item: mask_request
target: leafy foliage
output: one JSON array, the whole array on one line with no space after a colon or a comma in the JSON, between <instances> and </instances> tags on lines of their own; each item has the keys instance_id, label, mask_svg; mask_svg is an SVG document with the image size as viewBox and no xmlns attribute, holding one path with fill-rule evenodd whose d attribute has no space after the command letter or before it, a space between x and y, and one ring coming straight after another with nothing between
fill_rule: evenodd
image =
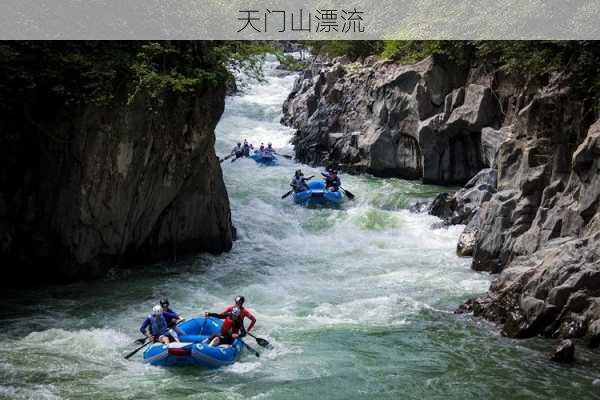
<instances>
[{"instance_id":1,"label":"leafy foliage","mask_svg":"<svg viewBox=\"0 0 600 400\"><path fill-rule=\"evenodd\" d=\"M324 54L333 57L345 55L353 59L374 55L405 64L415 63L430 55L444 57L460 65L468 66L477 65L485 65L533 78L547 79L551 74L562 72L580 94L591 98L597 102L600 97L600 42L596 41L451 41L437 40L429 41L407 40L393 40L391 41L344 41L306 42L315 54Z\"/></svg>"},{"instance_id":2,"label":"leafy foliage","mask_svg":"<svg viewBox=\"0 0 600 400\"><path fill-rule=\"evenodd\" d=\"M11 107L17 99L24 100L33 93L45 93L50 101L56 101L68 106L87 103L107 104L115 99L115 93L126 89L128 102L142 92L148 93L152 97L156 97L166 91L183 93L217 86L232 78L230 69L240 69L254 75L260 75L260 64L267 49L266 44L257 42L209 42L187 41L144 42L92 41L47 42L20 41L16 42L0 42L0 96L4 108Z\"/></svg>"}]
</instances>

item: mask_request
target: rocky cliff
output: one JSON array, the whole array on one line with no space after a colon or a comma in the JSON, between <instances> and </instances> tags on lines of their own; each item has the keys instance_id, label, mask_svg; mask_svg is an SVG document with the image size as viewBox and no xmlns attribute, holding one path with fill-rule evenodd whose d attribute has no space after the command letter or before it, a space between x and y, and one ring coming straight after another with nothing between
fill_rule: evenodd
<instances>
[{"instance_id":1,"label":"rocky cliff","mask_svg":"<svg viewBox=\"0 0 600 400\"><path fill-rule=\"evenodd\" d=\"M351 63L342 58L327 62L317 62L298 79L292 92L284 105L284 116L282 122L297 129L294 141L297 159L313 164L338 163L350 171L365 171L380 176L394 176L441 184L463 184L483 168L491 166L494 150L502 140L503 131L499 130L505 120L512 118L517 102L527 95L527 90L512 78L499 73L489 74L477 69L468 70L434 57L430 57L414 65L401 65L391 61L376 61L372 57L361 63Z\"/></svg>"},{"instance_id":2,"label":"rocky cliff","mask_svg":"<svg viewBox=\"0 0 600 400\"><path fill-rule=\"evenodd\" d=\"M172 260L179 256L207 251L216 253L229 250L232 244L232 229L228 199L219 163L214 151L214 129L224 109L225 84L181 93L166 90L157 96L139 93L132 99L121 84L110 104L103 105L85 102L75 106L53 100L55 95L43 87L27 88L26 103L0 118L2 135L0 179L0 261L6 274L2 284L15 285L11 277L22 279L20 283L58 281L98 276L112 266L162 260Z\"/></svg>"},{"instance_id":3,"label":"rocky cliff","mask_svg":"<svg viewBox=\"0 0 600 400\"><path fill-rule=\"evenodd\" d=\"M498 159L498 192L482 204L470 226L474 233L473 250L473 269L501 272L495 280L488 295L468 303L475 313L503 324L503 332L508 336L527 337L539 334L550 337L575 338L587 336L591 345L597 345L600 338L600 217L598 210L600 195L600 120L587 129L585 106L570 94L569 88L555 88L541 93L521 112L513 135L500 148Z\"/></svg>"},{"instance_id":4,"label":"rocky cliff","mask_svg":"<svg viewBox=\"0 0 600 400\"><path fill-rule=\"evenodd\" d=\"M413 65L401 65L390 62L369 60L360 64L338 59L303 73L284 107L284 122L298 129L294 140L299 160L315 164L335 162L351 170L410 178L442 184L466 183L463 189L451 195L441 194L428 209L449 224L466 224L456 249L460 256L473 256L472 268L499 274L485 297L469 301L461 308L502 324L504 334L514 337L545 336L567 338L587 337L592 345L600 345L600 217L598 211L600 196L600 122L594 123L594 113L588 98L573 89L567 73L557 74L544 80L504 74L501 69L486 70L475 65L466 71L431 57Z\"/></svg>"}]
</instances>

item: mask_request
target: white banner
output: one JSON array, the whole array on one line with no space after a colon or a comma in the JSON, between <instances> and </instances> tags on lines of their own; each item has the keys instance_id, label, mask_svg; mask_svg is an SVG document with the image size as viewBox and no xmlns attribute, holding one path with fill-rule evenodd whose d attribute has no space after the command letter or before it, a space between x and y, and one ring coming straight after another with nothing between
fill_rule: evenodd
<instances>
[{"instance_id":1,"label":"white banner","mask_svg":"<svg viewBox=\"0 0 600 400\"><path fill-rule=\"evenodd\" d=\"M387 39L457 39L478 40L553 39L557 40L580 39L600 39L600 2L585 0L434 0L349 0L345 1L329 0L314 1L246 0L0 0L0 39L128 39L153 40L172 39L223 40L280 40L287 39L344 40Z\"/></svg>"}]
</instances>

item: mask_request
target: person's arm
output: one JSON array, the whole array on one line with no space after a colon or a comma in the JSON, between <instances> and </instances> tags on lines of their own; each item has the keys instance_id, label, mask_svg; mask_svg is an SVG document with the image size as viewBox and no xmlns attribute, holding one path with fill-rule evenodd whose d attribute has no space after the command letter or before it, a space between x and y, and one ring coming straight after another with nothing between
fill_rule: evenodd
<instances>
[{"instance_id":1,"label":"person's arm","mask_svg":"<svg viewBox=\"0 0 600 400\"><path fill-rule=\"evenodd\" d=\"M152 335L146 331L148 327L151 323L150 318L146 318L140 328L140 332L146 336L149 337Z\"/></svg>"},{"instance_id":2,"label":"person's arm","mask_svg":"<svg viewBox=\"0 0 600 400\"><path fill-rule=\"evenodd\" d=\"M250 318L251 322L246 331L246 332L250 332L254 326L256 322L256 318L255 317L250 311L246 309L245 311L245 315L249 320Z\"/></svg>"},{"instance_id":3,"label":"person's arm","mask_svg":"<svg viewBox=\"0 0 600 400\"><path fill-rule=\"evenodd\" d=\"M172 311L163 311L163 316L167 322L173 320L179 320L179 315L176 313Z\"/></svg>"},{"instance_id":4,"label":"person's arm","mask_svg":"<svg viewBox=\"0 0 600 400\"><path fill-rule=\"evenodd\" d=\"M176 322L180 322L186 319L180 315L180 314L175 311L171 309L170 312L174 314Z\"/></svg>"},{"instance_id":5,"label":"person's arm","mask_svg":"<svg viewBox=\"0 0 600 400\"><path fill-rule=\"evenodd\" d=\"M216 313L212 313L206 312L204 316L211 317L222 319L226 318L228 314L220 313L222 314Z\"/></svg>"},{"instance_id":6,"label":"person's arm","mask_svg":"<svg viewBox=\"0 0 600 400\"><path fill-rule=\"evenodd\" d=\"M303 178L307 181L311 179L314 178L314 175L307 178Z\"/></svg>"}]
</instances>

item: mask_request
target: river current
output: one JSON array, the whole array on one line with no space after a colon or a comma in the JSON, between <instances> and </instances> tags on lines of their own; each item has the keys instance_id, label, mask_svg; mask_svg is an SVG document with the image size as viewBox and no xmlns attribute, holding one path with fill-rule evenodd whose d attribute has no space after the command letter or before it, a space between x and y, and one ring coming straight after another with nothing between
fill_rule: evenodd
<instances>
[{"instance_id":1,"label":"river current","mask_svg":"<svg viewBox=\"0 0 600 400\"><path fill-rule=\"evenodd\" d=\"M407 211L410 203L434 197L442 188L404 180L342 175L343 185L357 196L339 209L309 209L294 205L290 198L282 200L294 170L301 167L307 176L321 171L283 158L277 167L261 167L251 160L226 161L222 164L238 238L231 252L220 256L203 255L180 260L174 265L151 265L131 271L117 271L104 281L7 293L0 310L3 338L0 344L0 399L342 399L492 399L600 398L600 390L591 382L600 375L591 355L578 347L579 364L570 368L547 362L547 343L541 340L516 341L502 337L495 327L470 317L453 315L453 310L467 298L483 294L489 286L490 276L470 270L470 260L455 256L456 242L462 227L436 228L437 218ZM238 364L210 372L193 368L158 368L141 363L141 353L127 361L122 358L134 345L140 323L160 297L167 296L174 308L186 317L222 309L241 293L259 320L254 331L274 344L274 350L263 350L249 337L247 342L261 351L261 358L246 353ZM291 89L295 76L276 69L277 63L271 59L265 65L265 82L250 81L241 95L227 97L225 112L217 128L216 151L225 156L237 141L246 138L255 144L272 142L281 154L292 154L291 130L279 124L282 103Z\"/></svg>"}]
</instances>

